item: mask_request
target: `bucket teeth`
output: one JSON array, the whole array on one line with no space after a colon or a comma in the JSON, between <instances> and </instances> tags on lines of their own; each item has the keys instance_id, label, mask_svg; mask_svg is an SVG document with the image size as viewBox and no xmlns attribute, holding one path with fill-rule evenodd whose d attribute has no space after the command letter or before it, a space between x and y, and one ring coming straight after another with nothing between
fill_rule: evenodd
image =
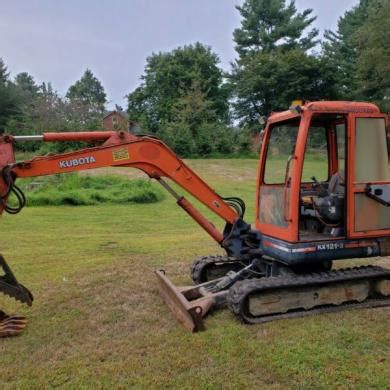
<instances>
[{"instance_id":1,"label":"bucket teeth","mask_svg":"<svg viewBox=\"0 0 390 390\"><path fill-rule=\"evenodd\" d=\"M16 299L17 300L30 306L32 305L33 297L31 293L28 289L18 282L2 255L0 255L0 266L4 274L0 278L0 292L4 293L4 294Z\"/></svg>"},{"instance_id":2,"label":"bucket teeth","mask_svg":"<svg viewBox=\"0 0 390 390\"><path fill-rule=\"evenodd\" d=\"M0 337L10 337L19 335L24 329L26 327L27 321L25 317L16 315L8 315L4 313L4 312L0 310Z\"/></svg>"}]
</instances>

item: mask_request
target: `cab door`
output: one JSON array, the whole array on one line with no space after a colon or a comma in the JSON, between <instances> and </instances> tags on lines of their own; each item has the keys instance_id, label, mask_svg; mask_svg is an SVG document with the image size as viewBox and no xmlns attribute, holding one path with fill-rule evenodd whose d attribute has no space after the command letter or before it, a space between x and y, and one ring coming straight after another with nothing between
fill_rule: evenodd
<instances>
[{"instance_id":1,"label":"cab door","mask_svg":"<svg viewBox=\"0 0 390 390\"><path fill-rule=\"evenodd\" d=\"M390 235L390 179L388 134L386 128L387 116L380 114L351 114L349 118L348 155L347 194L348 198L347 205L348 212L347 219L347 235L352 238Z\"/></svg>"},{"instance_id":2,"label":"cab door","mask_svg":"<svg viewBox=\"0 0 390 390\"><path fill-rule=\"evenodd\" d=\"M274 123L268 123L263 141L261 155L259 162L259 171L257 191L256 220L256 228L264 234L280 239L292 242L297 241L297 220L296 216L298 208L299 181L293 180L294 174L297 170L298 165L296 149L297 141L300 137L301 120L301 116L298 115L285 120L280 120Z\"/></svg>"}]
</instances>

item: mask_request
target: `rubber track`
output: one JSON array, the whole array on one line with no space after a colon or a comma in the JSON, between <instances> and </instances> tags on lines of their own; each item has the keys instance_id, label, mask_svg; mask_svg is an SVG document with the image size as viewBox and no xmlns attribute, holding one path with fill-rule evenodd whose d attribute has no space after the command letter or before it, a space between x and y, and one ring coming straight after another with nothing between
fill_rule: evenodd
<instances>
[{"instance_id":1,"label":"rubber track","mask_svg":"<svg viewBox=\"0 0 390 390\"><path fill-rule=\"evenodd\" d=\"M227 264L233 264L242 262L241 260L237 260L231 257L219 255L214 255L212 256L207 256L201 257L196 259L191 266L191 278L195 284L199 284L207 281L208 280L203 280L202 275L206 267L213 265L217 266L222 263Z\"/></svg>"},{"instance_id":2,"label":"rubber track","mask_svg":"<svg viewBox=\"0 0 390 390\"><path fill-rule=\"evenodd\" d=\"M249 279L236 282L230 289L227 298L227 302L230 309L242 322L249 323L262 323L280 319L298 317L329 312L334 312L348 309L357 308L381 307L390 305L390 297L379 299L372 298L360 303L351 302L342 304L338 306L319 306L309 310L297 310L285 313L277 313L259 317L254 317L246 312L246 300L249 294L270 291L270 290L293 289L299 287L319 286L328 284L365 279L375 279L381 277L390 277L390 269L374 266L364 266L302 275L289 276L291 275L257 279Z\"/></svg>"}]
</instances>

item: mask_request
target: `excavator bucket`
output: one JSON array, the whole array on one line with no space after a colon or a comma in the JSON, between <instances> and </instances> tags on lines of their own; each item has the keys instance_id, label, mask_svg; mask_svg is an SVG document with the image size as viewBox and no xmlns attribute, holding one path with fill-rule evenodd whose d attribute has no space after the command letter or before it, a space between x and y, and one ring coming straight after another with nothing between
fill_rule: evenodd
<instances>
[{"instance_id":1,"label":"excavator bucket","mask_svg":"<svg viewBox=\"0 0 390 390\"><path fill-rule=\"evenodd\" d=\"M6 262L2 255L0 255L0 267L4 274L0 278L0 292L5 294L16 299L17 300L30 306L32 305L33 297L31 293L28 289L18 282L10 268Z\"/></svg>"},{"instance_id":2,"label":"excavator bucket","mask_svg":"<svg viewBox=\"0 0 390 390\"><path fill-rule=\"evenodd\" d=\"M157 277L160 294L173 314L183 325L188 331L195 332L205 330L203 319L211 308L224 302L227 292L223 291L215 293L211 292L212 288L216 281L208 282L195 286L176 287L167 277L164 270L155 271Z\"/></svg>"},{"instance_id":3,"label":"excavator bucket","mask_svg":"<svg viewBox=\"0 0 390 390\"><path fill-rule=\"evenodd\" d=\"M19 335L24 329L26 327L27 321L25 317L16 315L8 315L0 310L0 337L10 337Z\"/></svg>"},{"instance_id":4,"label":"excavator bucket","mask_svg":"<svg viewBox=\"0 0 390 390\"><path fill-rule=\"evenodd\" d=\"M2 255L0 255L0 271L2 270L3 275L0 275L0 292L30 306L32 306L33 296L28 289L18 282ZM8 315L0 310L0 337L7 337L19 335L23 330L27 323L26 317L15 315Z\"/></svg>"}]
</instances>

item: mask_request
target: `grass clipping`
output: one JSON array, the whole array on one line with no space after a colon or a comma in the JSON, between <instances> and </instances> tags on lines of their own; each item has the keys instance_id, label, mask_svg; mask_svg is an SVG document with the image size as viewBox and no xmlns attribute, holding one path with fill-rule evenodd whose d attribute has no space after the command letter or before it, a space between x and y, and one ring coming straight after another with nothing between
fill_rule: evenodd
<instances>
[{"instance_id":1,"label":"grass clipping","mask_svg":"<svg viewBox=\"0 0 390 390\"><path fill-rule=\"evenodd\" d=\"M94 205L104 203L119 204L130 203L154 203L163 199L163 192L148 180L140 179L129 179L124 177L111 175L103 176L98 175L94 176L71 173L40 178L39 180L31 180L17 183L22 188L26 195L28 206L51 206L68 205L77 206Z\"/></svg>"}]
</instances>

